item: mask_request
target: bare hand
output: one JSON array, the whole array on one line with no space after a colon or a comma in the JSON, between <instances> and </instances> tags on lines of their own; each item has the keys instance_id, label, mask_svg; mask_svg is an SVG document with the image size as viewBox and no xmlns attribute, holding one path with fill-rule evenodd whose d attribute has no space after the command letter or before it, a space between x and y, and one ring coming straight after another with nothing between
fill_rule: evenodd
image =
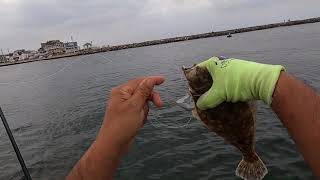
<instances>
[{"instance_id":1,"label":"bare hand","mask_svg":"<svg viewBox=\"0 0 320 180\"><path fill-rule=\"evenodd\" d=\"M157 107L161 107L163 104L158 93L153 90L154 86L162 84L164 82L164 78L160 76L152 76L150 77L140 78L132 80L127 83L121 85L112 89L111 96L109 100L103 124L100 130L98 138L100 137L112 142L115 145L119 147L121 151L127 151L129 145L137 134L140 129L144 124L146 120L149 110L148 101L152 101Z\"/></svg>"}]
</instances>

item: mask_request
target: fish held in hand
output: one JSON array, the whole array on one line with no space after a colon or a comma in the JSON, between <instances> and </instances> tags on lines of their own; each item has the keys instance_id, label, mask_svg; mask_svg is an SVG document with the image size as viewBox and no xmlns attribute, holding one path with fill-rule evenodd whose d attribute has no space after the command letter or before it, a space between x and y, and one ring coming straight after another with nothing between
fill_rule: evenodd
<instances>
[{"instance_id":1,"label":"fish held in hand","mask_svg":"<svg viewBox=\"0 0 320 180\"><path fill-rule=\"evenodd\" d=\"M193 116L204 123L207 128L223 138L227 142L234 146L241 151L243 158L238 165L236 171L236 175L244 179L251 180L257 180L262 179L268 172L267 168L255 151L255 135L256 105L254 101L247 102L235 102L237 103L224 102L213 109L201 110L195 106L192 112ZM201 95L208 91L214 84L213 79L207 69L196 65L195 65L190 68L182 67L182 69L189 85L189 91L195 104Z\"/></svg>"}]
</instances>

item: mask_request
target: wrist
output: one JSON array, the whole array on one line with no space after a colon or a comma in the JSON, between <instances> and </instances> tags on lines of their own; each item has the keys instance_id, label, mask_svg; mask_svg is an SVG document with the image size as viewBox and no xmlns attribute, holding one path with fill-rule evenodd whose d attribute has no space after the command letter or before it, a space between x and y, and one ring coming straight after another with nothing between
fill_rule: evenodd
<instances>
[{"instance_id":1,"label":"wrist","mask_svg":"<svg viewBox=\"0 0 320 180\"><path fill-rule=\"evenodd\" d=\"M102 131L101 129L96 139L95 144L97 146L101 149L107 149L111 150L115 152L121 152L125 143L123 143L117 138L115 137L117 136L116 133L113 132L112 129L108 128L104 128Z\"/></svg>"},{"instance_id":2,"label":"wrist","mask_svg":"<svg viewBox=\"0 0 320 180\"><path fill-rule=\"evenodd\" d=\"M283 66L279 65L273 65L261 64L261 68L257 70L256 78L255 83L255 90L257 99L261 100L265 103L270 106L272 102L272 99L273 93L281 72L286 70Z\"/></svg>"},{"instance_id":3,"label":"wrist","mask_svg":"<svg viewBox=\"0 0 320 180\"><path fill-rule=\"evenodd\" d=\"M69 173L68 179L113 179L116 170L120 163L121 157L121 152L117 146L111 143L103 138L98 137L96 141L95 140L87 151L82 157L70 174Z\"/></svg>"}]
</instances>

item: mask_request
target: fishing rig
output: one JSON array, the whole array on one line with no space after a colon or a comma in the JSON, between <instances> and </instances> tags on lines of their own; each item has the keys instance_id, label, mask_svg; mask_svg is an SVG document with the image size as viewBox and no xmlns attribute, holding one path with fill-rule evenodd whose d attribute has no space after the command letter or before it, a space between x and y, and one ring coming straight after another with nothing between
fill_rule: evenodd
<instances>
[{"instance_id":1,"label":"fishing rig","mask_svg":"<svg viewBox=\"0 0 320 180\"><path fill-rule=\"evenodd\" d=\"M24 175L24 179L27 180L32 180L32 179L28 170L26 166L22 156L18 147L16 143L10 128L5 117L3 112L0 106L0 116L7 133L12 145L17 157L23 171Z\"/></svg>"}]
</instances>

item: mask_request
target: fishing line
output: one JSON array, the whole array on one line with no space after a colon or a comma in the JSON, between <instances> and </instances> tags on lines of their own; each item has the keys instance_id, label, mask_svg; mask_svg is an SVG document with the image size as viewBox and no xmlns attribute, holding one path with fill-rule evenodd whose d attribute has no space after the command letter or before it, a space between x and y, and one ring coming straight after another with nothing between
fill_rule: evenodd
<instances>
[{"instance_id":1,"label":"fishing line","mask_svg":"<svg viewBox=\"0 0 320 180\"><path fill-rule=\"evenodd\" d=\"M110 62L111 64L113 61L111 59L107 58L106 57L101 55L98 53L97 54L97 55Z\"/></svg>"},{"instance_id":2,"label":"fishing line","mask_svg":"<svg viewBox=\"0 0 320 180\"><path fill-rule=\"evenodd\" d=\"M154 121L151 118L150 121L151 125L156 128L165 127L171 129L176 129L183 128L187 127L190 123L192 118L192 115L190 115L190 116L186 123L182 125L171 125L164 123L159 120L160 118L160 111L162 110L155 110L154 115L155 116ZM169 99L169 106L173 107L174 105L174 104L179 107L177 102L177 98L176 100L172 98L170 97L172 96L168 96L168 91L164 91L166 95L166 98ZM185 81L185 79L182 74L180 74L177 80L181 82ZM185 102L188 104L192 104L193 102L191 98L189 98L189 102ZM172 63L177 67L181 67L175 62ZM187 85L186 86L185 84L183 88L187 90L188 89L189 89ZM186 110L186 109L180 107L181 109ZM157 122L158 125L157 125L153 122ZM184 94L188 94L187 92ZM189 111L184 111L187 112ZM180 69L179 71L181 71Z\"/></svg>"},{"instance_id":3,"label":"fishing line","mask_svg":"<svg viewBox=\"0 0 320 180\"><path fill-rule=\"evenodd\" d=\"M69 63L63 63L68 65L66 65L57 71L52 74L49 75L41 78L35 79L28 81L22 81L14 83L15 86L17 84L28 84L36 82L34 81L39 81L51 78L52 77L53 77L59 73L63 71L68 67L75 63L77 61L73 61ZM9 83L1 83L0 81L0 85L13 85L14 84ZM83 57L79 59L79 61L83 60Z\"/></svg>"},{"instance_id":4,"label":"fishing line","mask_svg":"<svg viewBox=\"0 0 320 180\"><path fill-rule=\"evenodd\" d=\"M151 119L150 121L151 125L156 128L160 128L162 126L172 129L175 129L187 127L191 121L192 117L193 116L190 116L186 124L177 126L171 125L166 124L162 122L158 119L160 119L160 110L155 110L155 122L156 122L161 125L160 126L155 124ZM169 99L170 104L176 104L176 100L169 98L168 93L169 92L165 91L166 94ZM106 60L108 60L110 63L113 62L113 61L107 58L106 57L99 54L96 55L98 55ZM177 80L183 80L182 76L179 76L181 77ZM174 64L177 68L179 66L174 62ZM191 101L188 103L192 103ZM187 87L186 88L187 90Z\"/></svg>"},{"instance_id":5,"label":"fishing line","mask_svg":"<svg viewBox=\"0 0 320 180\"><path fill-rule=\"evenodd\" d=\"M58 75L58 73L62 72L66 69L72 65L77 62L82 62L80 61L84 60L84 56L78 59L74 60L69 63L65 63L62 65L66 65L62 67L62 68L55 72L51 74L44 77L42 77L35 79L27 81L25 81L15 82L14 84L6 82L0 82L0 85L12 85L23 84L27 84L34 83L34 82L43 80L51 78L57 75ZM113 61L97 53L98 56L102 57L110 63L114 62Z\"/></svg>"},{"instance_id":6,"label":"fishing line","mask_svg":"<svg viewBox=\"0 0 320 180\"><path fill-rule=\"evenodd\" d=\"M20 152L18 145L17 145L11 130L2 110L0 106L0 117L2 121L9 138L14 150L21 167L24 174L24 178L27 180L32 180L32 179L24 161L24 160ZM30 81L21 81L16 84L21 84L25 83L27 84L32 83L36 81L47 79L53 77L59 73L63 71L68 67L75 63L77 61L72 61L54 73L42 78L34 79ZM0 85L12 85L9 83L0 83ZM112 62L112 60L106 59L110 62ZM84 57L80 58L80 61L84 59L82 58Z\"/></svg>"},{"instance_id":7,"label":"fishing line","mask_svg":"<svg viewBox=\"0 0 320 180\"><path fill-rule=\"evenodd\" d=\"M192 115L190 115L190 116L185 124L181 125L175 125L163 123L160 119L161 114L161 110L155 110L154 115L154 120L150 119L150 121L151 125L157 128L164 127L171 129L177 129L186 127L190 124L192 117ZM178 106L177 100L175 100L171 98L167 97L169 100L169 105L172 109L175 106L177 106L186 112L190 112L185 109ZM189 101L184 103L190 104L194 103L193 102L191 98L189 98ZM157 125L153 122L157 122L158 125ZM166 94L168 94L167 92Z\"/></svg>"}]
</instances>

